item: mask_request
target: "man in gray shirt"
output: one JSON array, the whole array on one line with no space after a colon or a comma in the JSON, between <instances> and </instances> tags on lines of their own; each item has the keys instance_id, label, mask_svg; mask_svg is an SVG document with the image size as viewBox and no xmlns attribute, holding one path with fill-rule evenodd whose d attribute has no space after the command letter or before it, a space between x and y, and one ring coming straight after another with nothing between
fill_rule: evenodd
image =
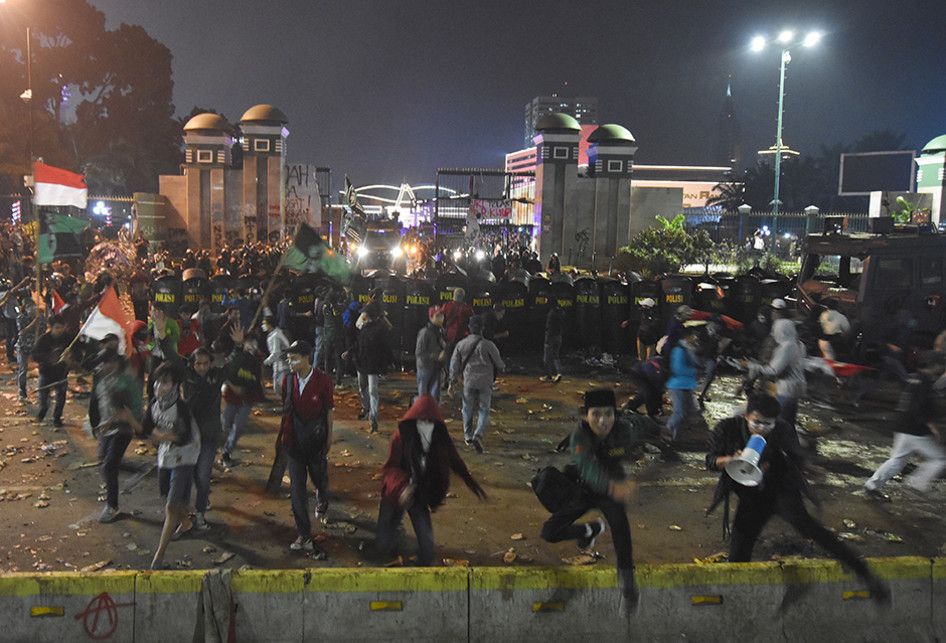
<instances>
[{"instance_id":1,"label":"man in gray shirt","mask_svg":"<svg viewBox=\"0 0 946 643\"><path fill-rule=\"evenodd\" d=\"M463 382L462 415L464 424L464 436L467 446L472 445L479 454L484 452L482 443L489 420L492 386L496 373L505 369L505 365L495 344L482 336L484 323L483 317L478 315L471 318L469 324L470 334L456 345L450 364L450 386L462 376ZM475 431L473 421L475 415L477 419Z\"/></svg>"}]
</instances>

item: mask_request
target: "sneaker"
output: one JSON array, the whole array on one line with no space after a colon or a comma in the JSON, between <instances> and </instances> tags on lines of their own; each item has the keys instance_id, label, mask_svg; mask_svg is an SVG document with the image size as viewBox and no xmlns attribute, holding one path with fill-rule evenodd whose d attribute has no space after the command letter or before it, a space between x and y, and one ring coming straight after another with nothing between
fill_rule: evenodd
<instances>
[{"instance_id":1,"label":"sneaker","mask_svg":"<svg viewBox=\"0 0 946 643\"><path fill-rule=\"evenodd\" d=\"M475 436L470 442L470 443L478 454L483 454L485 450L480 439Z\"/></svg>"},{"instance_id":2,"label":"sneaker","mask_svg":"<svg viewBox=\"0 0 946 643\"><path fill-rule=\"evenodd\" d=\"M300 536L290 544L290 550L297 551L314 552L314 544L311 538L304 538Z\"/></svg>"},{"instance_id":3,"label":"sneaker","mask_svg":"<svg viewBox=\"0 0 946 643\"><path fill-rule=\"evenodd\" d=\"M586 523L586 535L578 539L577 543L580 551L592 551L594 547L596 540L606 529L606 523L603 518L598 518L597 521Z\"/></svg>"},{"instance_id":4,"label":"sneaker","mask_svg":"<svg viewBox=\"0 0 946 643\"><path fill-rule=\"evenodd\" d=\"M541 382L551 382L552 380L552 378L546 375L544 375L539 378L540 383Z\"/></svg>"},{"instance_id":5,"label":"sneaker","mask_svg":"<svg viewBox=\"0 0 946 643\"><path fill-rule=\"evenodd\" d=\"M105 504L99 518L99 522L105 524L114 522L118 517L120 512L117 508L113 508Z\"/></svg>"},{"instance_id":6,"label":"sneaker","mask_svg":"<svg viewBox=\"0 0 946 643\"><path fill-rule=\"evenodd\" d=\"M63 420L61 418L57 418L53 420L53 426L57 428L60 428L64 426Z\"/></svg>"},{"instance_id":7,"label":"sneaker","mask_svg":"<svg viewBox=\"0 0 946 643\"><path fill-rule=\"evenodd\" d=\"M866 496L870 499L883 501L890 502L891 500L890 496L884 493L878 489L865 486L863 489Z\"/></svg>"},{"instance_id":8,"label":"sneaker","mask_svg":"<svg viewBox=\"0 0 946 643\"><path fill-rule=\"evenodd\" d=\"M176 541L181 539L185 535L189 533L194 527L194 523L192 521L191 524L185 528L182 524L179 524L171 536L171 540Z\"/></svg>"},{"instance_id":9,"label":"sneaker","mask_svg":"<svg viewBox=\"0 0 946 643\"><path fill-rule=\"evenodd\" d=\"M194 529L198 531L206 531L210 529L211 525L206 521L204 513L196 513L194 520Z\"/></svg>"},{"instance_id":10,"label":"sneaker","mask_svg":"<svg viewBox=\"0 0 946 643\"><path fill-rule=\"evenodd\" d=\"M224 466L228 468L233 468L236 464L229 453L224 452L221 458L221 461Z\"/></svg>"},{"instance_id":11,"label":"sneaker","mask_svg":"<svg viewBox=\"0 0 946 643\"><path fill-rule=\"evenodd\" d=\"M551 383L556 383L560 382L562 378L561 374L557 374L551 378Z\"/></svg>"}]
</instances>

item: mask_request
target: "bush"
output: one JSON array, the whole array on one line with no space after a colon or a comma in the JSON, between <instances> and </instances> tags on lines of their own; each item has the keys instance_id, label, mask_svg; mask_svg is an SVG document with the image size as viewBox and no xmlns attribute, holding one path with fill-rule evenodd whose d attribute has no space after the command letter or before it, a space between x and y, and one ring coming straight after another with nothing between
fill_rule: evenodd
<instances>
[{"instance_id":1,"label":"bush","mask_svg":"<svg viewBox=\"0 0 946 643\"><path fill-rule=\"evenodd\" d=\"M656 225L642 231L633 237L628 245L620 248L614 264L618 270L636 272L646 279L651 279L661 274L678 272L686 265L692 263L709 263L713 254L714 244L705 230L690 235L684 228L685 218L682 213L670 220L658 215L656 219Z\"/></svg>"}]
</instances>

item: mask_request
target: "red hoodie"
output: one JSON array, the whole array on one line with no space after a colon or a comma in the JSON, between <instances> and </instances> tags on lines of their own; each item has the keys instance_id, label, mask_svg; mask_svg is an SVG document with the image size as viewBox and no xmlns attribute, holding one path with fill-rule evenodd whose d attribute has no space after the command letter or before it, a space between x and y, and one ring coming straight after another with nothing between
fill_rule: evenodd
<instances>
[{"instance_id":1,"label":"red hoodie","mask_svg":"<svg viewBox=\"0 0 946 643\"><path fill-rule=\"evenodd\" d=\"M399 507L401 493L410 483L415 485L415 501L424 502L433 511L442 504L448 491L451 469L480 499L485 499L486 494L469 472L447 431L440 408L433 396L426 395L418 397L399 422L397 431L391 437L388 457L382 469L382 501ZM423 453L420 436L416 426L418 420L434 422L430 445L426 454L426 467L420 467L420 460Z\"/></svg>"}]
</instances>

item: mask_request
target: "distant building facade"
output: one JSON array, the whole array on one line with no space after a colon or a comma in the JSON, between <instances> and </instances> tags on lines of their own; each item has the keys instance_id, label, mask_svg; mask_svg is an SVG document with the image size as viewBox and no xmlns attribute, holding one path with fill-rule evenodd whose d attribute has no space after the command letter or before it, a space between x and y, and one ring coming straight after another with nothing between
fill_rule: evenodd
<instances>
[{"instance_id":1,"label":"distant building facade","mask_svg":"<svg viewBox=\"0 0 946 643\"><path fill-rule=\"evenodd\" d=\"M160 217L164 223L164 238L186 237L187 246L215 249L240 239L247 243L277 239L285 235L293 222L286 221L286 142L289 134L286 115L272 105L263 104L252 107L244 113L237 127L233 127L221 116L211 113L195 115L184 127L185 158L181 175L163 175L158 178L163 211Z\"/></svg>"},{"instance_id":2,"label":"distant building facade","mask_svg":"<svg viewBox=\"0 0 946 643\"><path fill-rule=\"evenodd\" d=\"M536 132L536 125L542 117L555 113L563 113L572 117L581 125L596 125L598 121L598 99L594 97L565 97L554 93L549 96L537 96L525 105L524 136L524 148L533 145L533 138Z\"/></svg>"}]
</instances>

